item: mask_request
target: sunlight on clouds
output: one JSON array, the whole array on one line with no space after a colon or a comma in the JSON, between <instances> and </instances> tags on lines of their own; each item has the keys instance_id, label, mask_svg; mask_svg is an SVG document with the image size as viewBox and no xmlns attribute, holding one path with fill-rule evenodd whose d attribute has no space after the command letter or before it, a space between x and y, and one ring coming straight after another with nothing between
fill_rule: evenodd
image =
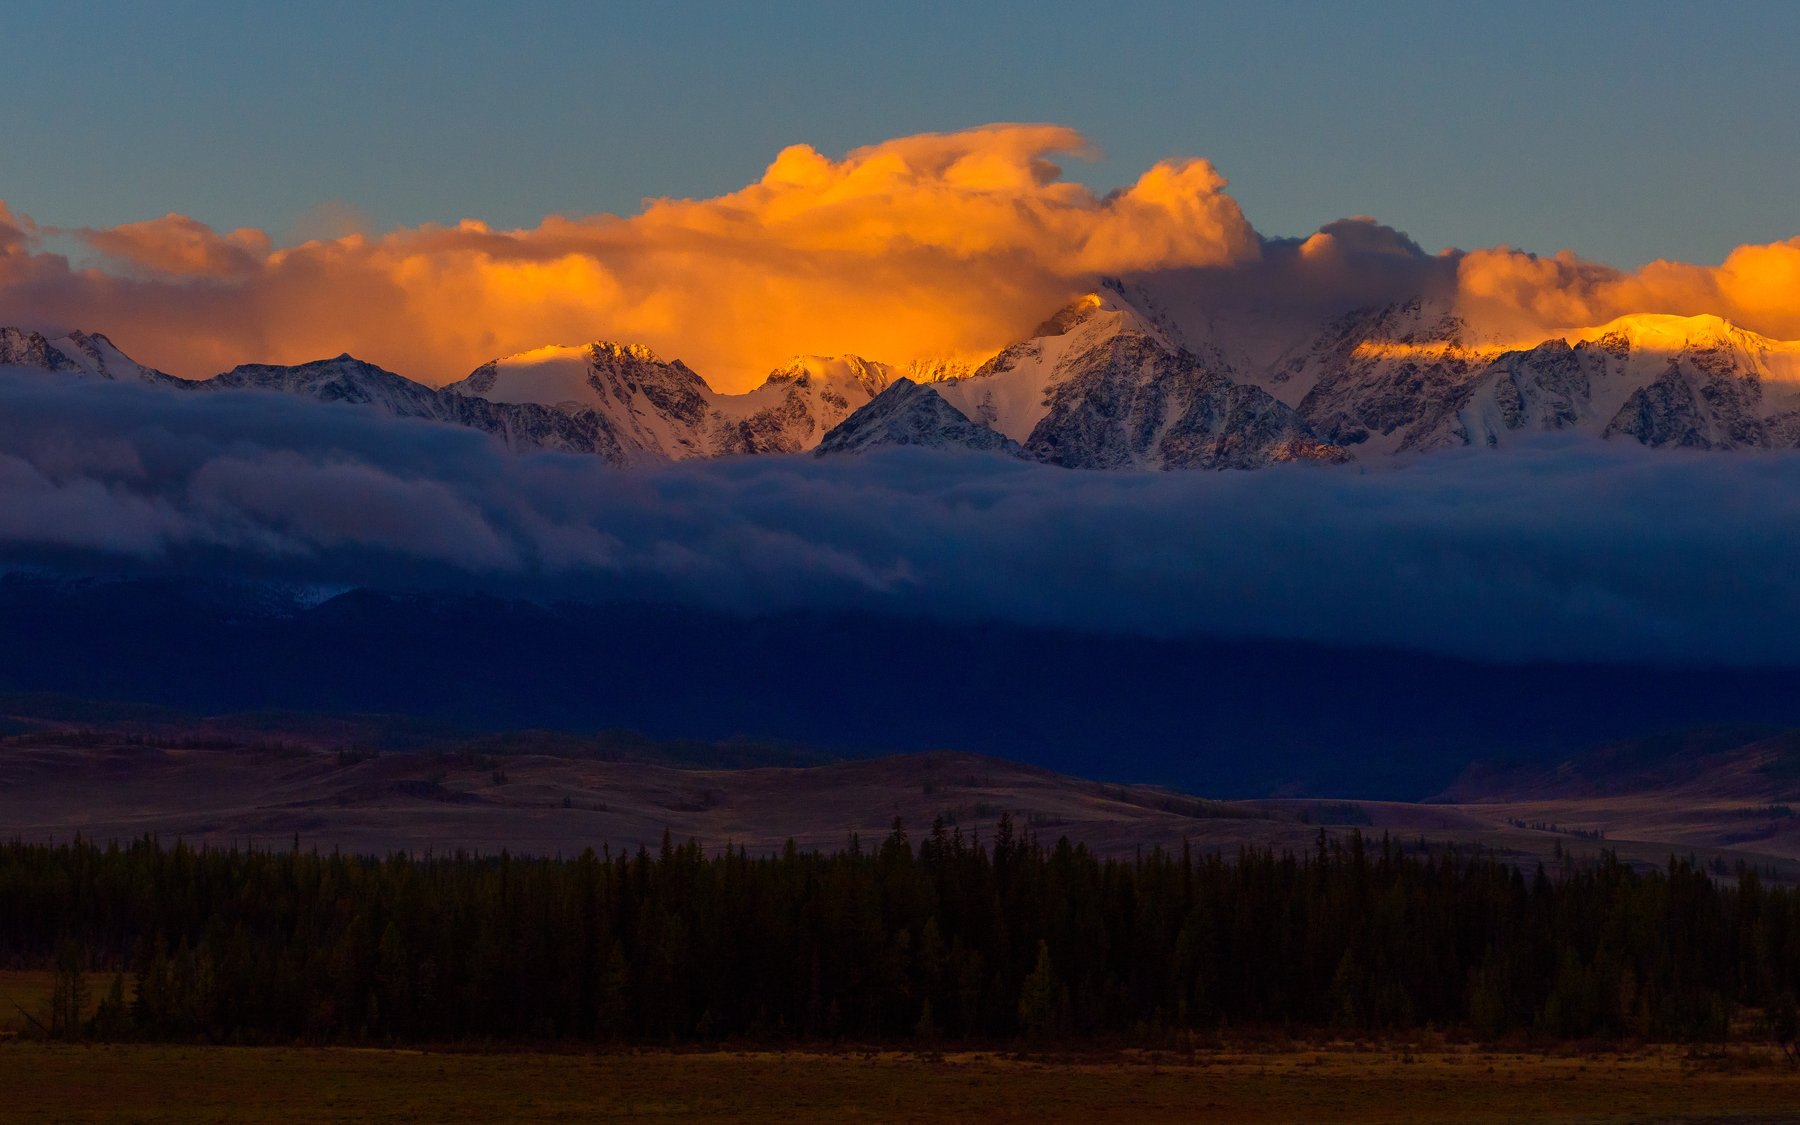
<instances>
[{"instance_id":1,"label":"sunlight on clouds","mask_svg":"<svg viewBox=\"0 0 1800 1125\"><path fill-rule=\"evenodd\" d=\"M1604 323L1628 314L1716 315L1778 340L1800 338L1800 237L1783 242L1738 247L1717 267L1656 260L1633 274L1584 260L1567 251L1541 258L1503 247L1472 252L1460 258L1458 279L1462 304L1472 319L1494 330L1546 336Z\"/></svg>"},{"instance_id":2,"label":"sunlight on clouds","mask_svg":"<svg viewBox=\"0 0 1800 1125\"><path fill-rule=\"evenodd\" d=\"M997 124L957 132L894 138L833 159L802 143L783 149L756 182L710 200L650 199L636 216L548 217L532 229L496 230L475 219L369 235L358 230L279 248L260 230L220 232L181 214L100 229L44 230L0 204L0 305L10 323L104 331L135 357L182 375L205 376L241 361L297 363L346 351L425 381L444 383L501 354L603 338L640 343L685 361L721 390L745 390L792 355L855 353L899 363L921 358L980 359L1018 338L1101 276L1197 269L1214 277L1204 288L1267 309L1287 305L1296 332L1320 316L1446 286L1480 340L1535 341L1638 313L1717 314L1773 337L1800 338L1800 239L1736 249L1716 268L1662 260L1628 273L1563 252L1542 258L1506 247L1428 255L1401 232L1366 218L1341 220L1287 249L1258 237L1212 164L1194 158L1160 161L1129 186L1104 196L1066 178L1053 157L1089 152L1078 131L1049 124ZM86 268L47 248L75 240L103 264Z\"/></svg>"},{"instance_id":3,"label":"sunlight on clouds","mask_svg":"<svg viewBox=\"0 0 1800 1125\"><path fill-rule=\"evenodd\" d=\"M636 217L549 218L531 230L496 231L477 221L396 231L375 239L356 234L274 250L259 232L218 233L182 215L78 234L111 264L107 270L77 270L53 254L7 259L0 285L9 305L38 321L101 327L147 361L190 376L210 373L225 353L244 360L295 362L347 350L417 377L443 382L500 353L603 337L643 342L685 359L723 389L744 389L791 354L857 351L900 359L944 355L976 357L1001 347L1090 283L1092 273L1227 263L1255 256L1258 241L1216 171L1202 160L1159 164L1127 191L1105 198L1063 178L1051 155L1086 149L1080 134L1056 125L996 125L955 133L906 137L863 148L834 161L801 144L782 151L758 182L713 200L651 200Z\"/></svg>"}]
</instances>

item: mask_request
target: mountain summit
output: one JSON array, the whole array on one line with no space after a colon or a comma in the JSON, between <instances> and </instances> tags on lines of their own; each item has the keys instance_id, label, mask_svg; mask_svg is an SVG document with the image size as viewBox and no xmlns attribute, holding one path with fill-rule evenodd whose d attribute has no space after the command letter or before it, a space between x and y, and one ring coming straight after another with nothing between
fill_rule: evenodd
<instances>
[{"instance_id":1,"label":"mountain summit","mask_svg":"<svg viewBox=\"0 0 1800 1125\"><path fill-rule=\"evenodd\" d=\"M931 448L954 448L1003 453L1018 457L1029 456L1014 440L963 415L943 398L938 389L901 377L888 386L881 394L826 434L813 451L815 456L869 451L877 448L897 446L919 446Z\"/></svg>"},{"instance_id":2,"label":"mountain summit","mask_svg":"<svg viewBox=\"0 0 1800 1125\"><path fill-rule=\"evenodd\" d=\"M0 328L0 369L187 390L263 390L477 429L515 449L587 453L619 466L725 456L847 452L900 443L1007 452L1074 469L1252 469L1280 462L1366 460L1468 446L1500 449L1530 433L1564 431L1652 446L1719 450L1800 447L1800 343L1771 340L1714 316L1635 315L1528 345L1479 338L1445 301L1421 297L1327 316L1288 342L1219 330L1204 314L1183 306L1181 291L1112 279L1055 311L1027 336L973 369L951 362L886 363L855 355L800 355L774 368L757 388L737 395L717 392L695 371L640 344L610 341L540 348L488 361L463 379L435 389L347 355L295 365L245 364L207 380L182 380L138 363L97 332L50 337L20 328Z\"/></svg>"}]
</instances>

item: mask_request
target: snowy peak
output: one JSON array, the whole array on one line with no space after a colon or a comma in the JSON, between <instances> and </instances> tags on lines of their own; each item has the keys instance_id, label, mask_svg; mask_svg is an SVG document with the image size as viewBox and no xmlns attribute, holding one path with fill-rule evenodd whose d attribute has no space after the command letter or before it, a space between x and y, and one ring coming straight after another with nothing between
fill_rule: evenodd
<instances>
[{"instance_id":1,"label":"snowy peak","mask_svg":"<svg viewBox=\"0 0 1800 1125\"><path fill-rule=\"evenodd\" d=\"M960 360L943 358L913 359L896 370L916 383L932 384L968 377L974 373L976 366Z\"/></svg>"},{"instance_id":2,"label":"snowy peak","mask_svg":"<svg viewBox=\"0 0 1800 1125\"><path fill-rule=\"evenodd\" d=\"M941 449L953 448L1002 453L1016 457L1028 456L1019 444L987 427L972 421L944 400L936 389L901 376L869 403L827 433L814 449L814 455L822 457L899 446L912 446Z\"/></svg>"},{"instance_id":3,"label":"snowy peak","mask_svg":"<svg viewBox=\"0 0 1800 1125\"><path fill-rule=\"evenodd\" d=\"M898 371L893 366L854 355L830 356L804 355L795 357L769 374L764 382L802 385L817 384L823 387L854 388L863 395L872 398L886 389Z\"/></svg>"},{"instance_id":4,"label":"snowy peak","mask_svg":"<svg viewBox=\"0 0 1800 1125\"><path fill-rule=\"evenodd\" d=\"M1088 293L1076 299L1058 311L1032 331L1030 338L1061 336L1103 309L1103 301L1099 293Z\"/></svg>"},{"instance_id":5,"label":"snowy peak","mask_svg":"<svg viewBox=\"0 0 1800 1125\"><path fill-rule=\"evenodd\" d=\"M0 328L0 366L27 368L46 371L71 370L79 369L73 360L52 345L42 334L14 327Z\"/></svg>"},{"instance_id":6,"label":"snowy peak","mask_svg":"<svg viewBox=\"0 0 1800 1125\"><path fill-rule=\"evenodd\" d=\"M679 360L665 361L646 345L601 340L578 346L548 346L492 360L462 379L441 389L448 396L484 400L495 405L545 408L565 414L584 426L611 435L616 444L615 459L627 463L643 460L680 459L704 454L700 436L708 415L711 391L700 377Z\"/></svg>"},{"instance_id":7,"label":"snowy peak","mask_svg":"<svg viewBox=\"0 0 1800 1125\"><path fill-rule=\"evenodd\" d=\"M70 358L86 372L106 379L166 379L170 377L139 364L126 355L103 334L74 331L52 342L53 347Z\"/></svg>"},{"instance_id":8,"label":"snowy peak","mask_svg":"<svg viewBox=\"0 0 1800 1125\"><path fill-rule=\"evenodd\" d=\"M1127 300L1115 282L1078 298L1046 320L1032 337L1006 347L967 376L940 384L941 396L968 417L1028 446L1033 431L1050 412L1058 387L1095 369L1133 361L1128 357L1149 353L1174 355L1178 350L1147 314Z\"/></svg>"},{"instance_id":9,"label":"snowy peak","mask_svg":"<svg viewBox=\"0 0 1800 1125\"><path fill-rule=\"evenodd\" d=\"M680 360L665 361L646 346L602 341L578 347L546 347L489 362L463 380L444 387L446 393L500 403L542 405L577 418L594 418L596 425L617 435L627 460L684 459L733 455L796 453L812 448L825 433L888 386L895 369L857 356L800 356L776 369L753 391L736 395L720 394Z\"/></svg>"},{"instance_id":10,"label":"snowy peak","mask_svg":"<svg viewBox=\"0 0 1800 1125\"><path fill-rule=\"evenodd\" d=\"M1681 316L1658 314L1633 314L1616 319L1606 324L1567 335L1569 344L1597 346L1620 358L1643 355L1685 357L1716 367L1727 365L1769 381L1800 384L1800 342L1775 340L1740 327L1723 318L1711 315Z\"/></svg>"},{"instance_id":11,"label":"snowy peak","mask_svg":"<svg viewBox=\"0 0 1800 1125\"><path fill-rule=\"evenodd\" d=\"M533 349L491 361L438 390L345 354L294 366L245 364L206 381L179 380L134 362L102 334L75 332L59 337L0 327L0 367L80 379L142 382L198 390L260 389L482 430L513 449L586 452L620 465L709 457L834 452L901 444L997 449L1068 467L1152 469L1252 468L1280 461L1368 458L1464 446L1500 448L1534 432L1564 431L1658 446L1716 449L1800 447L1800 342L1774 341L1715 316L1631 315L1526 346L1479 337L1447 298L1421 296L1348 312L1297 313L1244 327L1207 302L1200 283L1104 279L976 368L942 358L894 365L855 355L800 355L778 366L752 392L722 395L680 360L665 360L647 345L610 341Z\"/></svg>"},{"instance_id":12,"label":"snowy peak","mask_svg":"<svg viewBox=\"0 0 1800 1125\"><path fill-rule=\"evenodd\" d=\"M1502 447L1524 433L1564 431L1635 440L1647 445L1710 449L1790 447L1800 441L1800 345L1771 340L1712 316L1632 315L1529 347L1505 352L1424 400L1416 421L1402 435L1398 448L1424 450L1461 445Z\"/></svg>"},{"instance_id":13,"label":"snowy peak","mask_svg":"<svg viewBox=\"0 0 1800 1125\"><path fill-rule=\"evenodd\" d=\"M1296 411L1260 388L1235 381L1227 367L1183 351L1168 351L1144 335L1118 336L1106 350L1090 353L1069 364L1047 398L1048 408L1023 445L1045 461L1073 468L1112 469L1242 469L1295 460L1343 461L1348 457L1342 448L1315 435Z\"/></svg>"},{"instance_id":14,"label":"snowy peak","mask_svg":"<svg viewBox=\"0 0 1800 1125\"><path fill-rule=\"evenodd\" d=\"M549 450L599 455L614 465L633 462L632 450L606 419L590 412L578 415L535 403L493 402L426 386L345 353L336 357L291 366L263 364L243 365L192 386L207 391L258 390L288 394L319 401L376 409L394 417L439 422L480 430L513 450Z\"/></svg>"},{"instance_id":15,"label":"snowy peak","mask_svg":"<svg viewBox=\"0 0 1800 1125\"><path fill-rule=\"evenodd\" d=\"M61 337L48 338L40 333L13 327L0 327L0 367L14 367L112 381L143 382L164 385L187 385L185 381L140 364L128 357L103 334L75 331Z\"/></svg>"},{"instance_id":16,"label":"snowy peak","mask_svg":"<svg viewBox=\"0 0 1800 1125\"><path fill-rule=\"evenodd\" d=\"M1062 336L1086 327L1108 334L1128 333L1145 335L1172 349L1178 347L1180 338L1147 291L1116 278L1104 278L1098 288L1074 299L1035 328L1027 339L1038 339Z\"/></svg>"},{"instance_id":17,"label":"snowy peak","mask_svg":"<svg viewBox=\"0 0 1800 1125\"><path fill-rule=\"evenodd\" d=\"M1032 337L1009 346L968 376L934 385L937 396L973 425L998 432L1036 458L1067 467L1169 469L1250 467L1285 460L1342 460L1344 450L1317 437L1291 408L1260 389L1238 382L1216 349L1202 343L1198 353L1177 345L1175 334L1152 300L1115 280L1109 280L1051 315ZM865 419L859 414L853 433L886 433L878 419ZM907 425L923 425L925 405L904 416Z\"/></svg>"},{"instance_id":18,"label":"snowy peak","mask_svg":"<svg viewBox=\"0 0 1800 1125\"><path fill-rule=\"evenodd\" d=\"M504 403L533 403L548 406L602 407L619 400L632 398L638 386L659 385L691 391L705 391L704 381L678 360L665 363L652 349L640 344L597 341L579 346L547 346L488 361L464 379L445 385L444 390Z\"/></svg>"},{"instance_id":19,"label":"snowy peak","mask_svg":"<svg viewBox=\"0 0 1800 1125\"><path fill-rule=\"evenodd\" d=\"M1323 384L1342 382L1346 373L1386 365L1480 360L1504 349L1487 347L1472 339L1466 322L1446 302L1417 298L1381 306L1358 309L1329 320L1310 338L1298 342L1276 360L1261 380L1270 390L1296 405Z\"/></svg>"},{"instance_id":20,"label":"snowy peak","mask_svg":"<svg viewBox=\"0 0 1800 1125\"><path fill-rule=\"evenodd\" d=\"M242 364L209 380L206 384L215 389L263 389L303 394L314 398L360 402L377 401L395 392L406 393L409 388L430 389L373 364L344 353L338 356L294 365Z\"/></svg>"},{"instance_id":21,"label":"snowy peak","mask_svg":"<svg viewBox=\"0 0 1800 1125\"><path fill-rule=\"evenodd\" d=\"M1682 316L1666 314L1629 314L1602 325L1569 334L1570 343L1598 341L1624 345L1632 349L1669 352L1680 352L1694 346L1708 347L1755 335L1738 328L1726 319L1712 315ZM1773 343L1762 337L1754 337L1761 342Z\"/></svg>"},{"instance_id":22,"label":"snowy peak","mask_svg":"<svg viewBox=\"0 0 1800 1125\"><path fill-rule=\"evenodd\" d=\"M1472 375L1505 351L1502 347L1473 339L1466 323L1444 302L1418 298L1377 308L1361 309L1332 320L1310 341L1283 358L1262 383L1285 402L1294 403L1308 424L1325 440L1375 453L1390 453L1407 446L1409 434L1465 384Z\"/></svg>"}]
</instances>

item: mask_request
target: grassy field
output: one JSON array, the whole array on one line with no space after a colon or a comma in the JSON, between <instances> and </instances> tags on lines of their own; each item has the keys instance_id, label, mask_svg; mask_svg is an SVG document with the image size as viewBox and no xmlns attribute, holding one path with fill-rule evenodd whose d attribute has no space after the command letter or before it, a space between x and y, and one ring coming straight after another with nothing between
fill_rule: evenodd
<instances>
[{"instance_id":1,"label":"grassy field","mask_svg":"<svg viewBox=\"0 0 1800 1125\"><path fill-rule=\"evenodd\" d=\"M1698 1058L1680 1050L1550 1055L1443 1049L1415 1053L1342 1045L1323 1050L1199 1052L1192 1056L948 1054L937 1056L884 1052L755 1052L483 1053L340 1049L47 1045L18 1041L0 1045L0 1121L554 1121L587 1119L778 1121L1228 1121L1234 1122L1791 1121L1800 1100L1800 1077L1770 1054L1747 1050Z\"/></svg>"},{"instance_id":2,"label":"grassy field","mask_svg":"<svg viewBox=\"0 0 1800 1125\"><path fill-rule=\"evenodd\" d=\"M778 854L791 836L802 849L836 850L856 831L865 841L883 839L897 814L917 839L936 820L990 840L1003 810L1051 844L1064 834L1102 855L1127 858L1153 846L1233 856L1240 847L1307 853L1320 830L1490 849L1529 869L1542 861L1556 871L1565 853L1592 859L1604 846L1639 868L1662 868L1671 853L1768 868L1782 881L1800 881L1800 818L1792 784L1764 773L1753 757L1720 765L1700 782L1616 796L1513 795L1510 802L1490 803L1471 785L1458 805L1300 799L1216 802L1146 786L1106 784L994 759L945 751L838 762L807 768L700 769L524 754L494 760L402 752L349 762L323 750L245 751L177 750L118 745L68 747L9 741L0 745L0 839L47 841L135 839L150 833L167 842L287 849L297 838L303 847L374 854L512 850L516 854L576 856L586 847L657 850L666 829L677 843L693 837L714 852L729 841L756 854Z\"/></svg>"},{"instance_id":3,"label":"grassy field","mask_svg":"<svg viewBox=\"0 0 1800 1125\"><path fill-rule=\"evenodd\" d=\"M795 1123L849 1120L928 1121L1513 1122L1792 1121L1800 1099L1800 1076L1771 1049L1747 1047L1708 1053L1668 1047L1627 1051L1527 1053L1438 1044L1428 1048L1384 1044L1235 1048L1180 1053L894 1052L827 1050L550 1052L47 1044L31 1040L17 1005L35 1013L48 997L50 973L0 971L0 1121L65 1122L726 1120Z\"/></svg>"}]
</instances>

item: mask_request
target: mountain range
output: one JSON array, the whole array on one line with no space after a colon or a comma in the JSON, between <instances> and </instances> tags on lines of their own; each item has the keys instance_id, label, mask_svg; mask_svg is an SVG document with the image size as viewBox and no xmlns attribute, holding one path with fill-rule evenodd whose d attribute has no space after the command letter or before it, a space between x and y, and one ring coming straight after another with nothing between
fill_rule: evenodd
<instances>
[{"instance_id":1,"label":"mountain range","mask_svg":"<svg viewBox=\"0 0 1800 1125\"><path fill-rule=\"evenodd\" d=\"M391 415L479 428L514 449L589 453L619 466L722 456L812 453L825 457L902 444L974 449L1079 469L1251 469L1279 462L1361 462L1467 446L1500 448L1532 433L1563 431L1651 446L1703 449L1791 448L1800 445L1800 343L1771 340L1712 316L1637 315L1528 345L1482 338L1447 303L1424 297L1342 313L1288 336L1227 330L1154 276L1145 282L1108 279L975 368L943 360L890 364L853 355L796 357L746 394L721 394L680 360L665 360L643 345L603 341L573 347L551 346L492 360L462 379L436 389L347 355L293 366L242 365L203 381L176 378L134 361L98 332L51 337L18 328L0 329L0 368L151 385L174 391L262 390L376 408Z\"/></svg>"}]
</instances>

